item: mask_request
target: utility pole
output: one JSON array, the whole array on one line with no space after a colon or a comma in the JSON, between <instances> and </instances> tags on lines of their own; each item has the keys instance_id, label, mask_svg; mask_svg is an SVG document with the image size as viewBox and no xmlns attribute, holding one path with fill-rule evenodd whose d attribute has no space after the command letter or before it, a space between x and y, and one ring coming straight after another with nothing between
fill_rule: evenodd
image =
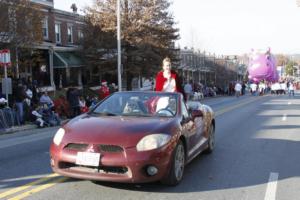
<instances>
[{"instance_id":1,"label":"utility pole","mask_svg":"<svg viewBox=\"0 0 300 200\"><path fill-rule=\"evenodd\" d=\"M121 70L121 32L120 15L120 0L117 0L117 42L118 58L118 91L122 91L122 87Z\"/></svg>"}]
</instances>

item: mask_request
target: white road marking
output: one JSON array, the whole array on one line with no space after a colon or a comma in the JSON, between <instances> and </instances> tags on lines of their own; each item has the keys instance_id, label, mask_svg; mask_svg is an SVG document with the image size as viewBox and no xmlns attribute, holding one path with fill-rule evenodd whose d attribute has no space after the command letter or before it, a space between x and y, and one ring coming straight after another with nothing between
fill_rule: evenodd
<instances>
[{"instance_id":1,"label":"white road marking","mask_svg":"<svg viewBox=\"0 0 300 200\"><path fill-rule=\"evenodd\" d=\"M269 181L267 186L267 190L266 191L264 200L275 200L276 198L277 182L279 174L274 172L271 172L270 174Z\"/></svg>"},{"instance_id":2,"label":"white road marking","mask_svg":"<svg viewBox=\"0 0 300 200\"><path fill-rule=\"evenodd\" d=\"M288 101L288 105L291 105L293 103L289 102Z\"/></svg>"},{"instance_id":3,"label":"white road marking","mask_svg":"<svg viewBox=\"0 0 300 200\"><path fill-rule=\"evenodd\" d=\"M286 121L287 119L287 114L284 114L282 118L282 121Z\"/></svg>"}]
</instances>

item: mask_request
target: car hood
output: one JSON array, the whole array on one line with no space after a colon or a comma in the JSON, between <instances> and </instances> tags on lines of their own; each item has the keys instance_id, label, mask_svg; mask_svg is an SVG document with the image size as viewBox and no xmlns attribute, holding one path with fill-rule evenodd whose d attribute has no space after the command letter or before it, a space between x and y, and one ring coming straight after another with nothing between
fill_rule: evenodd
<instances>
[{"instance_id":1,"label":"car hood","mask_svg":"<svg viewBox=\"0 0 300 200\"><path fill-rule=\"evenodd\" d=\"M163 133L170 134L171 127L174 123L176 118L147 117L109 116L94 116L86 114L73 119L64 126L64 128L66 131L63 141L65 143L76 143L99 144L105 144L118 145L126 148L136 146L139 140L146 135L156 133Z\"/></svg>"}]
</instances>

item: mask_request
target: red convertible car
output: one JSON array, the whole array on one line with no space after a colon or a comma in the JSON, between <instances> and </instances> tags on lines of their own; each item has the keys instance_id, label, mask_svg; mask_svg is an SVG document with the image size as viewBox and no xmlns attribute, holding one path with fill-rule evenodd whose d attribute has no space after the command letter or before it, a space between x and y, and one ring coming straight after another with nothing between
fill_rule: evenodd
<instances>
[{"instance_id":1,"label":"red convertible car","mask_svg":"<svg viewBox=\"0 0 300 200\"><path fill-rule=\"evenodd\" d=\"M184 103L183 96L179 93L149 92L117 92L103 100L87 113L81 115L73 119L64 125L59 129L54 137L50 148L51 164L53 171L64 176L76 178L103 181L137 183L157 181L170 185L176 185L182 180L185 166L188 163L202 151L212 152L214 145L214 135L215 125L214 114L211 108L198 102L192 102Z\"/></svg>"}]
</instances>

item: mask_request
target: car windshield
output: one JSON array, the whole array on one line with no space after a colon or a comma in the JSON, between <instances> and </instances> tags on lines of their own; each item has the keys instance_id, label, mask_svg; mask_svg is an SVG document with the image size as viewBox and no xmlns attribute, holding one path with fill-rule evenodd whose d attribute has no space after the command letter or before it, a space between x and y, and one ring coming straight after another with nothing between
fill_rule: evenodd
<instances>
[{"instance_id":1,"label":"car windshield","mask_svg":"<svg viewBox=\"0 0 300 200\"><path fill-rule=\"evenodd\" d=\"M154 116L165 117L174 117L177 112L177 100L178 94L174 93L138 92L119 92L115 93L103 101L94 108L91 113L109 116L139 116L150 117Z\"/></svg>"}]
</instances>

